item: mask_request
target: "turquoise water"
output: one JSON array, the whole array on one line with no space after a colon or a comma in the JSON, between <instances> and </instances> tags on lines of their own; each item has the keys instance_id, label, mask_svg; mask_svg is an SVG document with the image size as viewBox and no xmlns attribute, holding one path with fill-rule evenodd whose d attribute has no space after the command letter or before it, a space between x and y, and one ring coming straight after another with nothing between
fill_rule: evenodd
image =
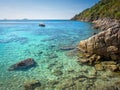
<instances>
[{"instance_id":1,"label":"turquoise water","mask_svg":"<svg viewBox=\"0 0 120 90\"><path fill-rule=\"evenodd\" d=\"M24 84L27 82L34 80L39 80L43 88L42 90L62 90L66 85L67 83L68 87L69 88L68 82L73 82L73 78L76 82L75 85L79 84L79 87L83 88L83 90L92 82L94 82L96 86L100 84L100 83L107 82L107 79L106 81L101 79L101 74L105 74L106 78L104 79L109 78L106 76L110 74L109 70L108 73L102 72L99 74L98 79L91 79L83 78L82 75L84 75L88 77L90 77L94 76L96 71L95 71L94 67L86 66L88 65L83 65L77 62L78 57L76 55L74 50L70 50L66 51L59 48L67 46L77 47L80 41L81 40L85 39L93 35L94 32L99 32L97 31L92 29L92 25L90 23L74 21L64 20L25 20L27 21L21 20L13 20L9 21L0 21L0 90L24 90ZM37 66L24 71L8 71L8 68L12 65L22 60L24 60L28 58L32 58L36 61L37 65ZM38 27L39 23L45 23L47 27ZM70 90L79 90L81 89L77 89L67 89ZM80 82L80 78L81 76L83 80ZM35 90L41 90L39 87ZM74 78L78 78L79 81L78 81ZM55 81L58 83L51 83ZM56 73L56 71L58 72L60 73Z\"/></svg>"}]
</instances>

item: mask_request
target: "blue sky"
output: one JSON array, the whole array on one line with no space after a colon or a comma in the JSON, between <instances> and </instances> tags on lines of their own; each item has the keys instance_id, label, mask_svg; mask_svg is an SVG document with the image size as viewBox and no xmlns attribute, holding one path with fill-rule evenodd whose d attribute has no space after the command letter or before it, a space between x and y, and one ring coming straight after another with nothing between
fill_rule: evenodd
<instances>
[{"instance_id":1,"label":"blue sky","mask_svg":"<svg viewBox=\"0 0 120 90\"><path fill-rule=\"evenodd\" d=\"M85 9L90 7L95 4L95 3L99 1L100 0L0 0L0 19L5 19L3 18L10 19L21 19L25 18L32 19L69 19L75 15L76 14L77 14Z\"/></svg>"}]
</instances>

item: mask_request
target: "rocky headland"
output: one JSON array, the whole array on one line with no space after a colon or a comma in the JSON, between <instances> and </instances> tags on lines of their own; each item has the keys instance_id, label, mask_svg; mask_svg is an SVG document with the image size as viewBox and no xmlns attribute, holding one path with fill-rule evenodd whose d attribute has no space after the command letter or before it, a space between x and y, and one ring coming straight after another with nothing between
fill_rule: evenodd
<instances>
[{"instance_id":1,"label":"rocky headland","mask_svg":"<svg viewBox=\"0 0 120 90\"><path fill-rule=\"evenodd\" d=\"M79 46L78 46L80 50L84 53L83 55L87 58L84 62L95 65L96 64L105 62L106 63L108 64L102 64L105 69L105 67L111 69L113 71L120 71L120 25L119 21L115 20L108 19L104 18L106 19L101 19L93 21L94 25L94 27L100 28L102 31L99 33L87 39L80 42ZM112 61L112 65L111 63ZM106 66L107 65L109 66Z\"/></svg>"},{"instance_id":2,"label":"rocky headland","mask_svg":"<svg viewBox=\"0 0 120 90\"><path fill-rule=\"evenodd\" d=\"M119 8L120 10L120 3L119 5L118 0L102 0L100 1L92 7L85 10L79 14L74 16L72 19L73 20L85 21L93 23L93 28L101 30L98 34L96 34L89 38L85 40L80 41L79 45L78 46L83 55L83 59L80 58L79 61L83 63L89 64L90 65L94 65L96 69L101 70L105 69L110 69L112 71L117 72L115 71L120 71L120 13Z\"/></svg>"},{"instance_id":3,"label":"rocky headland","mask_svg":"<svg viewBox=\"0 0 120 90\"><path fill-rule=\"evenodd\" d=\"M93 28L99 30L100 30L100 32L92 36L85 40L80 41L80 42L77 48L79 49L78 60L78 62L92 66L94 66L95 69L97 73L106 71L104 72L110 71L116 78L115 74L117 73L118 75L120 72L120 5L119 0L100 0L99 2L90 8L89 8L78 14L74 16L71 20L76 20L80 21L89 22L93 23ZM111 84L104 83L106 85L98 87L100 86L98 86L94 89L92 87L92 90L116 90L120 90L120 83L116 81ZM104 76L103 74L102 76Z\"/></svg>"}]
</instances>

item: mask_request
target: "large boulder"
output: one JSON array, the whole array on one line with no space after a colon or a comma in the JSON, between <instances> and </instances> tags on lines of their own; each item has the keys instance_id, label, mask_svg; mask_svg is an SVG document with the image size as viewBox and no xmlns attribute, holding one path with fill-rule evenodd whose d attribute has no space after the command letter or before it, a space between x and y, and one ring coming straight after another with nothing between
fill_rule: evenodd
<instances>
[{"instance_id":1,"label":"large boulder","mask_svg":"<svg viewBox=\"0 0 120 90\"><path fill-rule=\"evenodd\" d=\"M115 60L119 60L120 58L120 28L116 28L116 29L109 28L108 30L100 32L100 33L93 36L86 40L81 41L79 45L79 48L83 51L91 56L95 54L96 55L101 56L101 57L110 59Z\"/></svg>"},{"instance_id":2,"label":"large boulder","mask_svg":"<svg viewBox=\"0 0 120 90\"><path fill-rule=\"evenodd\" d=\"M15 70L25 70L32 67L36 66L36 62L33 60L35 59L29 58L27 59L26 59L15 64L11 66L10 66L8 70L10 71Z\"/></svg>"},{"instance_id":3,"label":"large boulder","mask_svg":"<svg viewBox=\"0 0 120 90\"><path fill-rule=\"evenodd\" d=\"M87 39L80 42L79 47L79 48L83 54L85 58L86 59L81 59L78 61L83 62L84 62L91 65L95 65L95 68L98 70L109 69L114 72L119 71L120 71L120 23L114 21L114 22L110 21L112 20L107 20L103 19L105 20L99 20L95 22L94 22L96 26L100 28L102 31L103 29L103 31ZM111 63L111 61L114 62L116 63ZM107 63L105 62L108 61ZM111 23L109 22L113 22Z\"/></svg>"}]
</instances>

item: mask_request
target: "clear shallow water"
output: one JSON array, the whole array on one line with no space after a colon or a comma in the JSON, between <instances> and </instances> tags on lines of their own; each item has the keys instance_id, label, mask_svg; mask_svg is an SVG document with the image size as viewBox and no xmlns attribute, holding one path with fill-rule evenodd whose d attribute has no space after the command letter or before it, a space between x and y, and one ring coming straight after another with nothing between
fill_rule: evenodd
<instances>
[{"instance_id":1,"label":"clear shallow water","mask_svg":"<svg viewBox=\"0 0 120 90\"><path fill-rule=\"evenodd\" d=\"M24 84L32 80L39 80L43 86L44 86L42 90L53 90L57 88L56 90L60 90L64 88L68 85L68 90L80 90L79 87L84 90L90 85L94 83L95 83L96 86L102 83L104 85L105 82L109 81L109 79L107 76L111 75L111 72L98 72L98 79L90 79L91 76L91 78L95 75L96 71L93 67L88 66L81 64L77 62L77 57L73 50L67 51L63 51L59 49L62 47L68 46L72 46L76 47L80 41L81 40L85 39L93 35L93 33L98 31L92 29L92 25L90 23L74 21L64 20L29 20L25 21L0 21L0 90L24 90ZM8 68L12 65L22 60L26 59L28 58L32 58L37 62L37 66L29 69L25 71L8 71ZM47 27L39 27L38 24L41 23L45 23ZM70 83L72 84L75 83L75 88L74 88L67 84ZM114 81L118 79L113 77ZM105 80L101 79L102 75ZM35 90L40 90L39 88ZM87 77L83 77L83 75L85 76ZM79 84L78 86L77 88L77 84ZM55 73L58 72L57 74Z\"/></svg>"}]
</instances>

